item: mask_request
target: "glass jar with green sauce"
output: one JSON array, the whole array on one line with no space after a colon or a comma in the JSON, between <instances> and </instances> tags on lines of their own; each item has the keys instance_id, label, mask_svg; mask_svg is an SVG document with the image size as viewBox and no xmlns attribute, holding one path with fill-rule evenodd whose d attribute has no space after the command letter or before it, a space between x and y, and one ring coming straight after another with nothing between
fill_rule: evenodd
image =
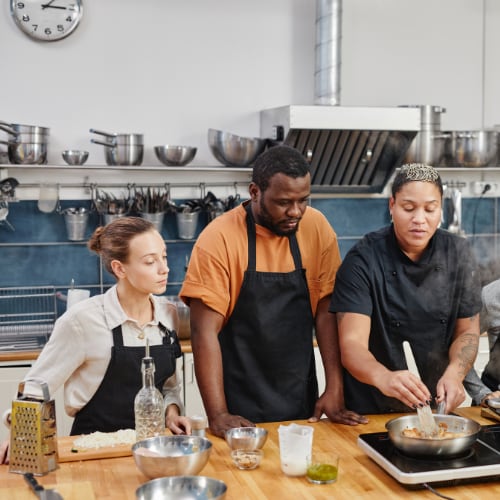
<instances>
[{"instance_id":1,"label":"glass jar with green sauce","mask_svg":"<svg viewBox=\"0 0 500 500\"><path fill-rule=\"evenodd\" d=\"M338 471L337 466L329 464L323 463L313 463L308 466L306 476L309 481L316 484L327 484L335 482L337 479Z\"/></svg>"}]
</instances>

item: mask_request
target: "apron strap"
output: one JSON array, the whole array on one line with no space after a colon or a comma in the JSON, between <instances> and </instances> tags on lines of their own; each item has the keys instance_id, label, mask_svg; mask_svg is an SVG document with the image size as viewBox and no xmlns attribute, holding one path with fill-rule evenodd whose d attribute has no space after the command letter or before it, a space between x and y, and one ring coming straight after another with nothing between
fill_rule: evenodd
<instances>
[{"instance_id":1,"label":"apron strap","mask_svg":"<svg viewBox=\"0 0 500 500\"><path fill-rule=\"evenodd\" d=\"M158 325L164 336L162 342L163 345L172 345L176 358L180 357L182 354L176 330L171 330L165 327L160 321ZM123 340L122 329L121 324L112 329L113 339L113 345L117 347L124 347Z\"/></svg>"},{"instance_id":2,"label":"apron strap","mask_svg":"<svg viewBox=\"0 0 500 500\"><path fill-rule=\"evenodd\" d=\"M248 248L248 271L256 271L256 236L255 221L251 209L251 204L249 203L245 208L247 214L246 218L247 226ZM294 261L295 270L302 269L302 262L299 248L295 232L288 237L290 250Z\"/></svg>"}]
</instances>

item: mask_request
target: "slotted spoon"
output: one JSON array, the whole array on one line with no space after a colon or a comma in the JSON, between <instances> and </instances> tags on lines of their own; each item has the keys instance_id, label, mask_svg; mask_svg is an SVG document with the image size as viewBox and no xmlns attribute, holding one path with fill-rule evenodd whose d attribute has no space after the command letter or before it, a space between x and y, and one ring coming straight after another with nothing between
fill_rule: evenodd
<instances>
[{"instance_id":1,"label":"slotted spoon","mask_svg":"<svg viewBox=\"0 0 500 500\"><path fill-rule=\"evenodd\" d=\"M427 436L436 435L439 430L429 405L425 405L423 408L417 407L417 412L422 432ZM408 341L403 341L403 348L406 361L409 371L421 379L413 354L411 347Z\"/></svg>"}]
</instances>

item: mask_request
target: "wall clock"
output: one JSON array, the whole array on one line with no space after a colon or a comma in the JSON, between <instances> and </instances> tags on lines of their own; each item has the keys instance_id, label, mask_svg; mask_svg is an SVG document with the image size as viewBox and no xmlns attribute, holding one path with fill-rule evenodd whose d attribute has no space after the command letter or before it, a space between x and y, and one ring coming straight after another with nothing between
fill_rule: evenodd
<instances>
[{"instance_id":1,"label":"wall clock","mask_svg":"<svg viewBox=\"0 0 500 500\"><path fill-rule=\"evenodd\" d=\"M72 33L80 23L82 15L82 0L11 0L10 6L11 14L16 24L24 34L37 41L55 41L63 39Z\"/></svg>"}]
</instances>

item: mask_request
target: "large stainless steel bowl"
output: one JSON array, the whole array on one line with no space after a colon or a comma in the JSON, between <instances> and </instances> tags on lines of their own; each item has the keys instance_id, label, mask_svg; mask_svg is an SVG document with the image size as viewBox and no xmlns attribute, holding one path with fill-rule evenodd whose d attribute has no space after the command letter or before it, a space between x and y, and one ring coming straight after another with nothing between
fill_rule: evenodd
<instances>
[{"instance_id":1,"label":"large stainless steel bowl","mask_svg":"<svg viewBox=\"0 0 500 500\"><path fill-rule=\"evenodd\" d=\"M185 166L193 160L197 152L197 148L189 146L169 145L154 146L155 154L160 162L167 166Z\"/></svg>"},{"instance_id":2,"label":"large stainless steel bowl","mask_svg":"<svg viewBox=\"0 0 500 500\"><path fill-rule=\"evenodd\" d=\"M264 445L267 439L268 433L267 429L256 427L239 427L237 428L233 428L226 431L225 436L226 441L231 449L236 450L236 449L243 450L254 450L261 449Z\"/></svg>"},{"instance_id":3,"label":"large stainless steel bowl","mask_svg":"<svg viewBox=\"0 0 500 500\"><path fill-rule=\"evenodd\" d=\"M208 134L208 142L212 153L217 160L226 166L245 167L250 165L264 150L267 143L267 139L243 137L226 132L214 129L209 129Z\"/></svg>"},{"instance_id":4,"label":"large stainless steel bowl","mask_svg":"<svg viewBox=\"0 0 500 500\"><path fill-rule=\"evenodd\" d=\"M165 477L149 481L141 486L136 491L136 500L195 500L208 499L213 500L222 499L226 496L227 487L224 482L213 478L201 476L177 476L173 477Z\"/></svg>"},{"instance_id":5,"label":"large stainless steel bowl","mask_svg":"<svg viewBox=\"0 0 500 500\"><path fill-rule=\"evenodd\" d=\"M158 436L139 441L132 446L132 452L136 465L143 474L151 479L167 476L188 475L195 475L199 473L207 463L212 447L212 443L205 437L177 435L175 436Z\"/></svg>"},{"instance_id":6,"label":"large stainless steel bowl","mask_svg":"<svg viewBox=\"0 0 500 500\"><path fill-rule=\"evenodd\" d=\"M434 415L436 423L446 423L449 432L463 433L464 436L444 439L419 438L407 437L402 434L404 429L420 428L420 423L417 415L410 415L392 419L386 423L386 428L390 439L396 448L410 456L451 456L458 455L466 451L474 444L481 429L480 424L470 419L452 415Z\"/></svg>"}]
</instances>

